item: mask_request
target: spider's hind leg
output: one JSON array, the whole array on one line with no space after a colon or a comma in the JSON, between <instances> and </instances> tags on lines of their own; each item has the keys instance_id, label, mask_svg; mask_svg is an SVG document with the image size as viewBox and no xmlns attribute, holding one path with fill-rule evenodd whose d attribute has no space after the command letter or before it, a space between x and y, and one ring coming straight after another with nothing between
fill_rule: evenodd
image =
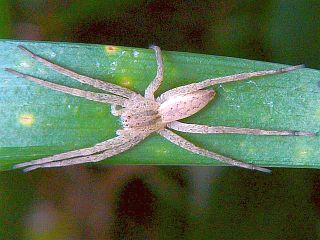
<instances>
[{"instance_id":1,"label":"spider's hind leg","mask_svg":"<svg viewBox=\"0 0 320 240\"><path fill-rule=\"evenodd\" d=\"M167 129L165 129L158 132L159 134L171 142L193 153L208 157L233 166L236 166L253 170L269 173L271 172L271 170L251 164L232 159L208 150L199 147L188 141L182 137Z\"/></svg>"},{"instance_id":2,"label":"spider's hind leg","mask_svg":"<svg viewBox=\"0 0 320 240\"><path fill-rule=\"evenodd\" d=\"M163 79L163 61L160 47L156 46L152 46L149 48L151 48L155 51L157 64L157 71L156 76L146 89L145 92L145 96L146 98L154 100L155 99L154 94L161 84Z\"/></svg>"},{"instance_id":3,"label":"spider's hind leg","mask_svg":"<svg viewBox=\"0 0 320 240\"><path fill-rule=\"evenodd\" d=\"M309 136L309 137L318 135L316 133L310 132L290 130L285 131L271 130L254 129L248 128L242 128L222 126L213 126L193 124L183 123L178 121L174 121L174 122L169 123L168 122L167 127L174 130L182 132L194 133L205 134L234 134L257 135L261 135L276 136L274 135L283 136Z\"/></svg>"}]
</instances>

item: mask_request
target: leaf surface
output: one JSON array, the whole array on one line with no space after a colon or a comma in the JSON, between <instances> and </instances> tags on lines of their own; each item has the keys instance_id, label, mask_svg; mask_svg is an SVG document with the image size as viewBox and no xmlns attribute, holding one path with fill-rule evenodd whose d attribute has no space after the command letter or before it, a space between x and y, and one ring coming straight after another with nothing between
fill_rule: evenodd
<instances>
[{"instance_id":1,"label":"leaf surface","mask_svg":"<svg viewBox=\"0 0 320 240\"><path fill-rule=\"evenodd\" d=\"M154 51L147 49L85 44L42 42L23 42L2 40L0 46L0 170L10 169L15 164L71 150L92 146L97 143L116 136L114 132L122 126L118 118L111 115L109 105L94 102L51 90L6 72L4 68L11 68L53 82L86 90L99 91L53 71L32 59L16 47L22 44L37 54L76 72L127 87L142 94L155 75L156 67ZM315 132L319 131L320 109L320 70L303 69L294 72L217 85L212 88L216 91L215 99L200 112L184 120L184 122L201 124L281 130L301 130ZM202 147L233 158L264 166L281 167L299 167L316 168L320 167L319 155L320 151L320 137L282 136L257 136L226 134L206 135L181 133L180 135ZM157 94L178 86L210 78L251 71L283 67L283 65L256 61L200 54L163 51L165 79ZM101 162L103 164L159 164L182 165L222 165L217 161L190 153L172 144L158 135L154 134L143 142L126 152Z\"/></svg>"}]
</instances>

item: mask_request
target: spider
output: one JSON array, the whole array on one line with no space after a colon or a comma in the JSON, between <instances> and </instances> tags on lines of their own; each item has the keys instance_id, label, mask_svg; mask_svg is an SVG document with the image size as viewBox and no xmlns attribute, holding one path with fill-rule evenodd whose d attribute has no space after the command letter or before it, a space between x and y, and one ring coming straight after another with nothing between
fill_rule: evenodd
<instances>
[{"instance_id":1,"label":"spider","mask_svg":"<svg viewBox=\"0 0 320 240\"><path fill-rule=\"evenodd\" d=\"M97 162L121 153L133 147L153 133L158 133L166 139L175 144L193 153L217 160L230 165L270 173L269 169L236 160L199 147L173 132L172 130L189 133L208 134L220 134L224 133L233 134L268 135L276 135L315 136L315 133L299 131L282 131L241 128L222 126L211 126L183 123L179 121L196 113L208 104L214 97L215 91L206 88L214 85L266 75L283 73L303 68L303 65L291 66L273 70L267 70L244 73L210 79L174 88L165 92L155 99L154 94L162 82L164 70L160 47L150 46L155 52L157 67L156 76L146 89L144 96L126 88L76 73L51 62L35 54L20 44L18 48L37 61L54 70L66 76L104 91L104 93L97 93L68 87L50 82L8 68L4 69L13 74L53 90L99 102L111 104L111 113L121 118L123 128L116 131L117 136L90 147L66 152L51 156L15 165L14 168L24 168L25 172L40 168L57 167L92 162Z\"/></svg>"}]
</instances>

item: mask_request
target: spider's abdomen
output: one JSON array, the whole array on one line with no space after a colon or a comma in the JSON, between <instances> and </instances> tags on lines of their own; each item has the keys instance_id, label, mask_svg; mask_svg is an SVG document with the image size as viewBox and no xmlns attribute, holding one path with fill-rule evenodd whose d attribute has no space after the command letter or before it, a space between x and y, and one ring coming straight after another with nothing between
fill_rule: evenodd
<instances>
[{"instance_id":1,"label":"spider's abdomen","mask_svg":"<svg viewBox=\"0 0 320 240\"><path fill-rule=\"evenodd\" d=\"M194 114L199 111L209 103L213 98L216 93L212 90L200 90L198 91L181 95L177 95L169 98L164 102L160 105L159 110L162 120L162 122L167 123L188 117Z\"/></svg>"}]
</instances>

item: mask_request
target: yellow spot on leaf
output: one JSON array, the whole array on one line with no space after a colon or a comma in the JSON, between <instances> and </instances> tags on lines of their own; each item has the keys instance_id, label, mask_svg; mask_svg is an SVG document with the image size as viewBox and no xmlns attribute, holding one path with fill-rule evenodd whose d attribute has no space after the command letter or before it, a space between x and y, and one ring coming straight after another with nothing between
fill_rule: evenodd
<instances>
[{"instance_id":1,"label":"yellow spot on leaf","mask_svg":"<svg viewBox=\"0 0 320 240\"><path fill-rule=\"evenodd\" d=\"M307 159L312 155L313 151L312 147L309 146L307 142L301 139L301 141L299 141L296 143L295 150L295 155L297 160L306 159Z\"/></svg>"},{"instance_id":2,"label":"yellow spot on leaf","mask_svg":"<svg viewBox=\"0 0 320 240\"><path fill-rule=\"evenodd\" d=\"M125 87L128 88L132 87L133 83L132 79L128 77L122 77L120 80L120 85Z\"/></svg>"},{"instance_id":3,"label":"yellow spot on leaf","mask_svg":"<svg viewBox=\"0 0 320 240\"><path fill-rule=\"evenodd\" d=\"M31 63L26 61L22 61L20 64L20 66L24 68L28 68L31 67Z\"/></svg>"},{"instance_id":4,"label":"yellow spot on leaf","mask_svg":"<svg viewBox=\"0 0 320 240\"><path fill-rule=\"evenodd\" d=\"M31 114L21 114L19 117L19 121L22 125L27 126L31 126L34 122L34 116Z\"/></svg>"},{"instance_id":5,"label":"yellow spot on leaf","mask_svg":"<svg viewBox=\"0 0 320 240\"><path fill-rule=\"evenodd\" d=\"M307 154L308 156L308 151L306 150L300 150L299 153L300 156L305 157Z\"/></svg>"},{"instance_id":6,"label":"yellow spot on leaf","mask_svg":"<svg viewBox=\"0 0 320 240\"><path fill-rule=\"evenodd\" d=\"M297 150L297 154L299 158L304 158L304 159L309 157L312 151L312 149L309 149L311 148L305 145L301 145L303 146L299 146Z\"/></svg>"},{"instance_id":7,"label":"yellow spot on leaf","mask_svg":"<svg viewBox=\"0 0 320 240\"><path fill-rule=\"evenodd\" d=\"M170 153L171 152L167 151L169 150L161 146L158 146L156 150L155 149L155 154L156 152L157 156L162 156L166 155Z\"/></svg>"},{"instance_id":8,"label":"yellow spot on leaf","mask_svg":"<svg viewBox=\"0 0 320 240\"><path fill-rule=\"evenodd\" d=\"M118 48L114 46L108 45L104 47L106 48L105 49L106 53L111 54L112 54L118 51Z\"/></svg>"}]
</instances>

